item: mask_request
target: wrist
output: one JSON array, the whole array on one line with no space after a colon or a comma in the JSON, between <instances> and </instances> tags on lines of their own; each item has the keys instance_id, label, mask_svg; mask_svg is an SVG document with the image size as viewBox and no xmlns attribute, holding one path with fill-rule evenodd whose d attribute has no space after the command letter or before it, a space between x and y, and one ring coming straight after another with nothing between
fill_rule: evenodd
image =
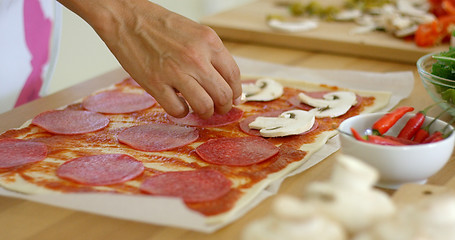
<instances>
[{"instance_id":1,"label":"wrist","mask_svg":"<svg viewBox=\"0 0 455 240\"><path fill-rule=\"evenodd\" d=\"M142 9L150 10L150 17L157 17L166 13L165 9L147 0L57 0L63 5L86 21L101 37L111 35L119 32L119 28L126 26L138 26L136 16ZM148 4L147 8L144 7Z\"/></svg>"}]
</instances>

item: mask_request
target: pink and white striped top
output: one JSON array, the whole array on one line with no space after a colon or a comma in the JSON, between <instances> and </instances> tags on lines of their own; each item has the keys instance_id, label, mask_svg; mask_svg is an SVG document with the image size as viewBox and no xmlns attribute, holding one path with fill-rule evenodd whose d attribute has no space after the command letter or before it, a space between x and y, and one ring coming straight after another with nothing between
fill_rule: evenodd
<instances>
[{"instance_id":1,"label":"pink and white striped top","mask_svg":"<svg viewBox=\"0 0 455 240\"><path fill-rule=\"evenodd\" d=\"M59 4L54 0L0 0L0 113L28 102L36 99L45 94L46 87L51 77L55 63L56 56L58 48L60 25L61 11Z\"/></svg>"}]
</instances>

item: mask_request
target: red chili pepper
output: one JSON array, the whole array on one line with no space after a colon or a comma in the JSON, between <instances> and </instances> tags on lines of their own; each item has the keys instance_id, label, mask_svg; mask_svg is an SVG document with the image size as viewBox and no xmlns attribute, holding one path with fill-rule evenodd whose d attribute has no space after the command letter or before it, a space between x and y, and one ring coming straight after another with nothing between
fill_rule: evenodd
<instances>
[{"instance_id":1,"label":"red chili pepper","mask_svg":"<svg viewBox=\"0 0 455 240\"><path fill-rule=\"evenodd\" d=\"M412 139L422 126L425 120L425 115L423 111L419 111L416 115L409 119L398 135L398 139L399 138L410 140Z\"/></svg>"},{"instance_id":2,"label":"red chili pepper","mask_svg":"<svg viewBox=\"0 0 455 240\"><path fill-rule=\"evenodd\" d=\"M355 139L359 140L360 141L366 142L366 141L354 128L350 128L351 131Z\"/></svg>"},{"instance_id":3,"label":"red chili pepper","mask_svg":"<svg viewBox=\"0 0 455 240\"><path fill-rule=\"evenodd\" d=\"M434 122L438 119L445 113L450 109L448 108L438 114L430 123L418 130L413 139L413 141L420 143L424 143L422 142L430 135L429 130L429 129ZM429 106L428 108L423 111L425 111L429 109ZM436 104L438 104L437 102Z\"/></svg>"},{"instance_id":4,"label":"red chili pepper","mask_svg":"<svg viewBox=\"0 0 455 240\"><path fill-rule=\"evenodd\" d=\"M442 132L438 131L436 131L430 135L425 139L423 139L425 140L421 142L423 143L429 143L433 141L433 140L437 138L442 137Z\"/></svg>"},{"instance_id":5,"label":"red chili pepper","mask_svg":"<svg viewBox=\"0 0 455 240\"><path fill-rule=\"evenodd\" d=\"M440 141L444 139L444 137L442 136L439 136L435 137L432 141L431 139L431 143Z\"/></svg>"},{"instance_id":6,"label":"red chili pepper","mask_svg":"<svg viewBox=\"0 0 455 240\"><path fill-rule=\"evenodd\" d=\"M426 131L426 128L420 128L415 135L413 139L414 142L421 143L430 135L427 129Z\"/></svg>"},{"instance_id":7,"label":"red chili pepper","mask_svg":"<svg viewBox=\"0 0 455 240\"><path fill-rule=\"evenodd\" d=\"M381 145L400 146L402 146L406 145L402 143L385 137L376 135L368 135L367 138L367 142L368 142Z\"/></svg>"},{"instance_id":8,"label":"red chili pepper","mask_svg":"<svg viewBox=\"0 0 455 240\"><path fill-rule=\"evenodd\" d=\"M389 135L383 135L384 138L387 138L404 144L405 145L413 145L418 144L418 143L412 140L410 140L406 139L393 136Z\"/></svg>"},{"instance_id":9,"label":"red chili pepper","mask_svg":"<svg viewBox=\"0 0 455 240\"><path fill-rule=\"evenodd\" d=\"M378 135L382 135L386 132L403 116L408 112L410 112L414 110L414 108L412 107L407 106L404 106L397 108L393 111L386 114L374 123L372 127L373 131L374 134Z\"/></svg>"}]
</instances>

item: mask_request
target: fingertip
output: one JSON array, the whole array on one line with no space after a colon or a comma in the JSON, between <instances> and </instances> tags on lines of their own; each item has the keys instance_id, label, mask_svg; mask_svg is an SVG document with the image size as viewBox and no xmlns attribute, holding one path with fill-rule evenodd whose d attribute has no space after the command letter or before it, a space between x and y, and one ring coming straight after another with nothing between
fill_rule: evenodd
<instances>
[{"instance_id":1,"label":"fingertip","mask_svg":"<svg viewBox=\"0 0 455 240\"><path fill-rule=\"evenodd\" d=\"M241 104L245 102L246 98L246 95L242 93L241 92L240 96L235 99L234 98L233 104L236 105L236 106Z\"/></svg>"},{"instance_id":2,"label":"fingertip","mask_svg":"<svg viewBox=\"0 0 455 240\"><path fill-rule=\"evenodd\" d=\"M232 104L227 104L229 105L220 106L222 107L217 107L215 110L216 113L223 115L230 111L232 108Z\"/></svg>"},{"instance_id":3,"label":"fingertip","mask_svg":"<svg viewBox=\"0 0 455 240\"><path fill-rule=\"evenodd\" d=\"M190 111L189 107L184 98L178 96L179 104L176 104L168 107L162 106L167 113L172 116L178 118L182 118L188 115L189 111Z\"/></svg>"},{"instance_id":4,"label":"fingertip","mask_svg":"<svg viewBox=\"0 0 455 240\"><path fill-rule=\"evenodd\" d=\"M212 110L200 111L194 111L200 118L204 119L208 119L213 116L214 112L213 107Z\"/></svg>"}]
</instances>

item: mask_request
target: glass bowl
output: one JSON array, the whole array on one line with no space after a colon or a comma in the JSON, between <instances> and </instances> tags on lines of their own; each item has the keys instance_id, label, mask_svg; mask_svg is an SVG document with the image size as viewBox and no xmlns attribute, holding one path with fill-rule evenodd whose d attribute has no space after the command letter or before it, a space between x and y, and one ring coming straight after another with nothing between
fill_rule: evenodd
<instances>
[{"instance_id":1,"label":"glass bowl","mask_svg":"<svg viewBox=\"0 0 455 240\"><path fill-rule=\"evenodd\" d=\"M455 104L447 102L443 99L442 95L446 90L451 89L455 89L455 80L440 77L432 74L432 66L437 60L431 56L438 54L438 52L434 52L423 56L417 62L417 69L422 82L426 90L430 96L435 102L439 104L442 109L446 110L453 116L455 116Z\"/></svg>"}]
</instances>

